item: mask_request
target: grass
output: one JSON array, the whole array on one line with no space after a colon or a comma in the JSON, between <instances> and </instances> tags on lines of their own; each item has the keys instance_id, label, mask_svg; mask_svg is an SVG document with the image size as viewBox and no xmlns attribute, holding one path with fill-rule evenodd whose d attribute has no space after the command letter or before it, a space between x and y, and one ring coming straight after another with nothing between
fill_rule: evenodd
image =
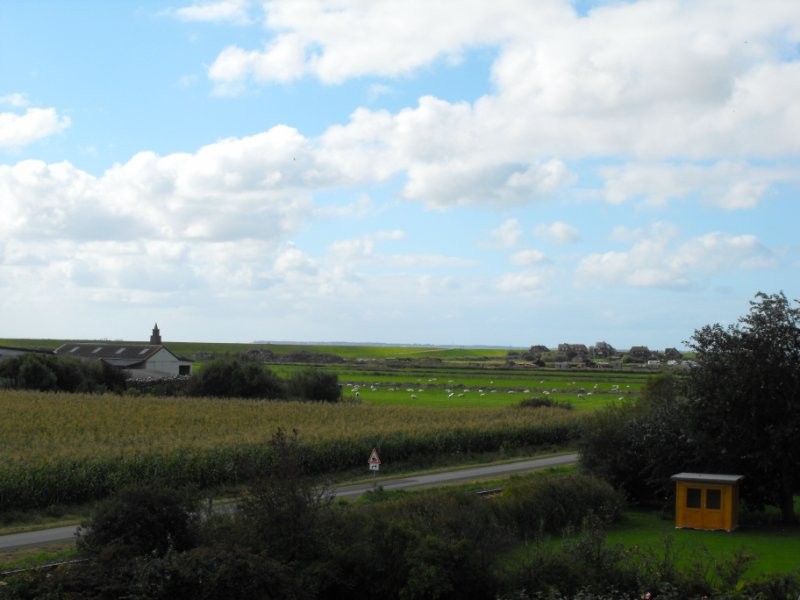
<instances>
[{"instance_id":1,"label":"grass","mask_svg":"<svg viewBox=\"0 0 800 600\"><path fill-rule=\"evenodd\" d=\"M38 547L22 548L0 551L0 572L31 568L51 563L80 558L74 542L66 542L57 544L51 544L44 548Z\"/></svg>"},{"instance_id":2,"label":"grass","mask_svg":"<svg viewBox=\"0 0 800 600\"><path fill-rule=\"evenodd\" d=\"M671 551L684 560L706 553L718 559L730 558L738 549L756 557L744 576L749 579L762 574L780 572L785 573L800 568L800 528L775 525L744 525L733 532L705 531L686 529L675 529L673 518L663 518L658 511L646 510L634 510L626 512L624 521L610 530L607 537L608 544L620 544L630 548L636 546L650 549L657 553L662 552L671 543Z\"/></svg>"},{"instance_id":3,"label":"grass","mask_svg":"<svg viewBox=\"0 0 800 600\"><path fill-rule=\"evenodd\" d=\"M268 350L279 356L299 351L337 355L348 362L320 365L325 369L337 374L344 390L345 399L356 399L371 405L384 406L483 408L511 406L531 397L547 397L561 403L567 403L580 412L595 410L613 401L637 395L653 372L647 370L613 371L603 369L577 370L540 369L525 363L507 364L508 348L456 348L425 346L387 346L312 344L244 344L189 342L169 342L169 349L182 356L218 356L241 353L251 349ZM55 348L62 344L62 340L16 340L0 340L0 344L20 347ZM279 377L286 377L308 365L278 363L268 365ZM202 370L203 360L195 363L195 372Z\"/></svg>"}]
</instances>

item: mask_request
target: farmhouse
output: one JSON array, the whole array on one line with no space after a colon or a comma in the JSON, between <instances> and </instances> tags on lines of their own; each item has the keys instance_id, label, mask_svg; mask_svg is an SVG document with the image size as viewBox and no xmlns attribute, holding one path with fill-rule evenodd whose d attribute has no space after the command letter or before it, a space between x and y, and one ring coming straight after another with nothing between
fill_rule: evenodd
<instances>
[{"instance_id":1,"label":"farmhouse","mask_svg":"<svg viewBox=\"0 0 800 600\"><path fill-rule=\"evenodd\" d=\"M70 356L83 360L101 360L110 365L124 370L134 379L140 379L172 377L191 374L191 362L176 355L166 348L162 343L159 329L156 323L153 329L149 344L126 343L74 342L65 343L55 350L55 354L61 356Z\"/></svg>"}]
</instances>

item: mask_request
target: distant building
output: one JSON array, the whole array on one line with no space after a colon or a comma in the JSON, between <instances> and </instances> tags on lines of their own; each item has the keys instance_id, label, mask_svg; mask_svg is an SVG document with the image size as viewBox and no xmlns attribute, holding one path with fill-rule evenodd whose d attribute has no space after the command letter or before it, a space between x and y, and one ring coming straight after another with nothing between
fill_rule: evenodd
<instances>
[{"instance_id":1,"label":"distant building","mask_svg":"<svg viewBox=\"0 0 800 600\"><path fill-rule=\"evenodd\" d=\"M53 355L52 351L43 349L25 348L9 346L0 346L0 360L7 358L33 353L40 354Z\"/></svg>"},{"instance_id":2,"label":"distant building","mask_svg":"<svg viewBox=\"0 0 800 600\"><path fill-rule=\"evenodd\" d=\"M617 351L611 345L604 341L599 341L589 349L591 358L610 358L616 355Z\"/></svg>"},{"instance_id":3,"label":"distant building","mask_svg":"<svg viewBox=\"0 0 800 600\"><path fill-rule=\"evenodd\" d=\"M176 355L162 345L160 332L156 323L153 329L149 344L124 343L82 342L69 342L62 345L55 350L55 354L59 356L70 356L83 360L101 360L110 365L125 370L133 379L161 378L185 375L191 375L192 362Z\"/></svg>"},{"instance_id":4,"label":"distant building","mask_svg":"<svg viewBox=\"0 0 800 600\"><path fill-rule=\"evenodd\" d=\"M628 356L635 361L640 362L645 362L651 358L651 352L647 346L634 346L629 349Z\"/></svg>"},{"instance_id":5,"label":"distant building","mask_svg":"<svg viewBox=\"0 0 800 600\"><path fill-rule=\"evenodd\" d=\"M557 349L559 353L565 355L568 360L578 359L583 360L587 359L589 355L589 350L585 344L580 344L560 343Z\"/></svg>"}]
</instances>

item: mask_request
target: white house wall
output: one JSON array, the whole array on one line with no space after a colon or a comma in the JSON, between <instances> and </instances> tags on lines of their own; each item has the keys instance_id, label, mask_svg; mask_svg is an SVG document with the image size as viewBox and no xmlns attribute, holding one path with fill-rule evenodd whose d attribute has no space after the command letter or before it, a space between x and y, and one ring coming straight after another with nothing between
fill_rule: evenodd
<instances>
[{"instance_id":1,"label":"white house wall","mask_svg":"<svg viewBox=\"0 0 800 600\"><path fill-rule=\"evenodd\" d=\"M177 357L165 349L163 348L145 362L145 368L149 370L157 371L175 376L179 375L179 366L181 362Z\"/></svg>"}]
</instances>

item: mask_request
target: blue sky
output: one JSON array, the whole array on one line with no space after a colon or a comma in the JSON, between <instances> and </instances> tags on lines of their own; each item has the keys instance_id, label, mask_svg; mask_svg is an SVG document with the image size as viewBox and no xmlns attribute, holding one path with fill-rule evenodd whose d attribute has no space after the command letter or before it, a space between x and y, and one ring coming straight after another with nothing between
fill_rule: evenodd
<instances>
[{"instance_id":1,"label":"blue sky","mask_svg":"<svg viewBox=\"0 0 800 600\"><path fill-rule=\"evenodd\" d=\"M800 209L800 4L783 0L576 2L565 0L462 0L302 1L211 0L195 2L31 0L0 6L0 337L145 340L157 320L165 340L233 341L272 340L514 346L605 341L615 346L681 347L697 327L736 321L758 290L800 298L800 245L796 231Z\"/></svg>"}]
</instances>

